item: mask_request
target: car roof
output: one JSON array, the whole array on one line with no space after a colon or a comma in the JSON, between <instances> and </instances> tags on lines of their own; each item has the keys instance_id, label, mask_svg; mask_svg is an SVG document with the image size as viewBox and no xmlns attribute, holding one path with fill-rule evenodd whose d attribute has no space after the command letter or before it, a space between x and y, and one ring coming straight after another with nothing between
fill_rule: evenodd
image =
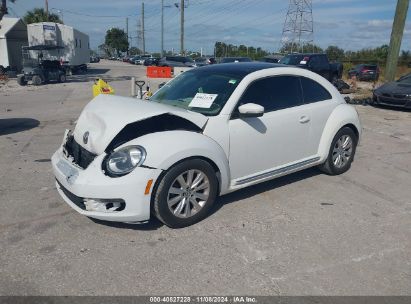
<instances>
[{"instance_id":1,"label":"car roof","mask_svg":"<svg viewBox=\"0 0 411 304\"><path fill-rule=\"evenodd\" d=\"M281 64L268 63L264 62L239 62L237 63L230 63L210 65L202 67L199 67L193 70L203 71L209 73L218 73L225 74L223 73L232 74L237 74L240 76L244 76L249 74L253 72L265 69L280 67L289 67Z\"/></svg>"}]
</instances>

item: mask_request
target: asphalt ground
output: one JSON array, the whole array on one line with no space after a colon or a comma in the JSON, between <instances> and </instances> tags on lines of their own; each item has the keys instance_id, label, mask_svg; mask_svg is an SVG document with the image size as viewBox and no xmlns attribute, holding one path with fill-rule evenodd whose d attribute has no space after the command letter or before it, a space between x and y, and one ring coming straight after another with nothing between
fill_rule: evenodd
<instances>
[{"instance_id":1,"label":"asphalt ground","mask_svg":"<svg viewBox=\"0 0 411 304\"><path fill-rule=\"evenodd\" d=\"M365 130L352 169L344 175L331 177L311 169L245 189L219 198L211 215L200 223L184 229L172 230L154 219L143 225L116 224L92 220L73 211L57 194L49 158L61 143L64 130L73 127L82 109L91 98L92 79L101 76L109 81L119 95L130 95L130 75L144 80L144 68L123 63L103 61L92 65L87 74L74 76L66 84L50 84L39 87L19 87L12 81L0 89L0 295L270 295L411 295L411 112L367 106L357 106Z\"/></svg>"}]
</instances>

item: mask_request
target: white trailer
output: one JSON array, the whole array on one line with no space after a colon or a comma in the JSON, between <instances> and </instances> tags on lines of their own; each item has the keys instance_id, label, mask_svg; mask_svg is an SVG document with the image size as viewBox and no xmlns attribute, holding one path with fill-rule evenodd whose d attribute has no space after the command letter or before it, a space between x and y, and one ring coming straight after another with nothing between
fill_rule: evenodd
<instances>
[{"instance_id":1,"label":"white trailer","mask_svg":"<svg viewBox=\"0 0 411 304\"><path fill-rule=\"evenodd\" d=\"M19 18L14 18L4 17L0 22L0 65L4 68L8 68L12 70L19 71L22 69L22 47L28 45L27 30L25 23Z\"/></svg>"},{"instance_id":2,"label":"white trailer","mask_svg":"<svg viewBox=\"0 0 411 304\"><path fill-rule=\"evenodd\" d=\"M28 32L28 41L30 47L38 45L49 45L62 47L64 48L45 52L43 52L43 59L50 60L59 60L72 71L80 69L86 69L90 59L89 36L69 26L57 23L48 22L30 24L27 26Z\"/></svg>"}]
</instances>

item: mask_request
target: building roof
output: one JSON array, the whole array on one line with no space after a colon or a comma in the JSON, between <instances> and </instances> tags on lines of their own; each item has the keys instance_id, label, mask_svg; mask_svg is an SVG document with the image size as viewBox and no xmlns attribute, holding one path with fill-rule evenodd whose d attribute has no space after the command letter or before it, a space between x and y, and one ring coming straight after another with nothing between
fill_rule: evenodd
<instances>
[{"instance_id":1,"label":"building roof","mask_svg":"<svg viewBox=\"0 0 411 304\"><path fill-rule=\"evenodd\" d=\"M3 17L0 21L0 39L3 39L7 37L7 34L13 30L19 30L17 31L27 32L27 28L24 22L19 18Z\"/></svg>"}]
</instances>

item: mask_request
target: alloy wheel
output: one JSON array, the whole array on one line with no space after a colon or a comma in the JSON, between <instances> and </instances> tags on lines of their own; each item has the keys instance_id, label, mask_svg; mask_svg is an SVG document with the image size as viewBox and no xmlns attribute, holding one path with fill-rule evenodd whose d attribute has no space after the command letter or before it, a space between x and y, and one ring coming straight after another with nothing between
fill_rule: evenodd
<instances>
[{"instance_id":1,"label":"alloy wheel","mask_svg":"<svg viewBox=\"0 0 411 304\"><path fill-rule=\"evenodd\" d=\"M203 208L209 197L210 191L210 183L208 178L204 172L196 169L192 169L182 173L172 182L167 195L167 200L168 206L173 215L180 218L188 218L198 213Z\"/></svg>"},{"instance_id":2,"label":"alloy wheel","mask_svg":"<svg viewBox=\"0 0 411 304\"><path fill-rule=\"evenodd\" d=\"M343 167L349 162L352 155L353 149L353 142L352 138L348 135L342 135L337 141L333 149L332 158L334 166L339 169Z\"/></svg>"}]
</instances>

